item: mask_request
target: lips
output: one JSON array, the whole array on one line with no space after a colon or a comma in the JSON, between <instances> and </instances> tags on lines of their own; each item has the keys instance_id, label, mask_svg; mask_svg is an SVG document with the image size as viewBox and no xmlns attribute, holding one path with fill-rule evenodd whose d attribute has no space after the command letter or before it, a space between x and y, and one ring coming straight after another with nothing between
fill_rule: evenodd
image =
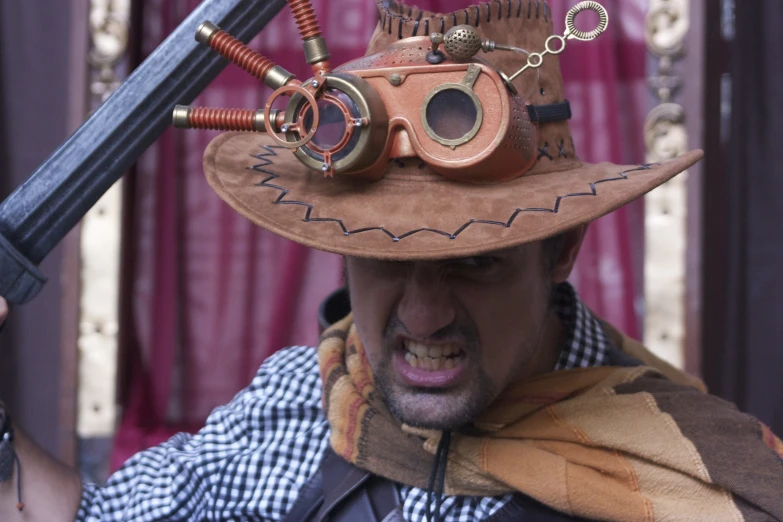
<instances>
[{"instance_id":1,"label":"lips","mask_svg":"<svg viewBox=\"0 0 783 522\"><path fill-rule=\"evenodd\" d=\"M407 339L403 339L402 348L396 352L394 362L399 378L408 385L419 387L448 387L456 385L465 373L467 360L465 352L456 344L426 344Z\"/></svg>"}]
</instances>

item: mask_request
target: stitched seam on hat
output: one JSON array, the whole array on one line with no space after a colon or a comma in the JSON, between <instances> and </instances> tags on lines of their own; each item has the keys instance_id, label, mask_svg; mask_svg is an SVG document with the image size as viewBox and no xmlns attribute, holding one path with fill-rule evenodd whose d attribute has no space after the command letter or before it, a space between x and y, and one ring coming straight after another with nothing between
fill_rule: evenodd
<instances>
[{"instance_id":1,"label":"stitched seam on hat","mask_svg":"<svg viewBox=\"0 0 783 522\"><path fill-rule=\"evenodd\" d=\"M564 194L556 197L552 208L539 207L527 208L516 208L506 222L476 219L471 219L458 228L455 232L451 233L427 227L420 228L408 231L400 235L396 235L382 226L348 230L341 218L324 217L320 218L311 217L315 205L299 201L284 199L291 191L270 182L280 177L266 168L274 164L273 157L278 156L273 149L285 149L281 146L268 146L264 145L265 152L251 156L262 162L247 168L268 176L255 185L262 188L272 188L281 192L272 203L282 205L296 205L306 208L303 222L336 222L346 237L369 231L380 231L388 236L395 242L422 232L432 232L455 240L462 232L474 224L485 224L510 228L519 214L532 212L558 214L563 199L588 196L598 196L596 185L609 182L628 180L627 174L631 172L650 170L652 166L658 163L640 165L635 168L620 172L616 177L602 179L589 183L590 191Z\"/></svg>"},{"instance_id":2,"label":"stitched seam on hat","mask_svg":"<svg viewBox=\"0 0 783 522\"><path fill-rule=\"evenodd\" d=\"M403 25L413 24L412 36L416 36L420 22L424 17L428 23L430 19L436 18L436 13L420 9L416 17L412 17L412 6L408 6L407 14L403 8L405 4L401 2L389 2L387 7L383 6L383 2L376 2L381 28L392 34L393 30L393 20L397 20L397 39L403 39ZM527 9L523 9L523 0L517 0L517 8L515 13L516 18L539 19L543 17L543 21L548 23L551 15L551 10L546 0L527 0ZM503 8L500 0L491 0L473 5L462 10L465 16L465 24L480 27L480 10L485 7L488 13L484 23L490 23L494 19L491 15L493 2L498 2L498 20L502 19ZM441 24L441 33L444 29L443 22L445 17L452 17L452 26L458 25L456 12L444 13L439 17ZM511 0L507 0L507 19L512 16ZM471 23L469 11L475 11L475 20ZM386 20L388 16L388 27L386 27ZM395 7L399 12L394 12Z\"/></svg>"}]
</instances>

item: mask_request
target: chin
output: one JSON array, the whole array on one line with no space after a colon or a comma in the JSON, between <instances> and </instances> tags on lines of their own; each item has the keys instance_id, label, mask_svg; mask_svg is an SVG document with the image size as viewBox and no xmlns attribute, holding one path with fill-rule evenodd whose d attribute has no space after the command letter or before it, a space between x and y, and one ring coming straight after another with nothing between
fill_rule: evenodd
<instances>
[{"instance_id":1,"label":"chin","mask_svg":"<svg viewBox=\"0 0 783 522\"><path fill-rule=\"evenodd\" d=\"M444 430L455 429L470 423L489 403L486 399L482 400L482 393L461 393L450 390L441 390L429 388L413 389L401 389L397 385L390 389L381 389L382 395L390 411L397 419L406 424L418 428Z\"/></svg>"}]
</instances>

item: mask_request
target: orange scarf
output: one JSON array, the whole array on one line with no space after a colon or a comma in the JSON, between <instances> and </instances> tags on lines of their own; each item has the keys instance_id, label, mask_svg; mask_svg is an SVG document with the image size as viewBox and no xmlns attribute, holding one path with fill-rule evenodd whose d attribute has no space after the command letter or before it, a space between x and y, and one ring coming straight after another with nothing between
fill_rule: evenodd
<instances>
[{"instance_id":1,"label":"orange scarf","mask_svg":"<svg viewBox=\"0 0 783 522\"><path fill-rule=\"evenodd\" d=\"M764 426L727 403L694 388L672 382L650 366L626 368L600 367L555 372L512 385L473 424L470 435L454 431L449 453L445 487L445 494L489 496L519 491L563 513L594 519L622 521L707 520L752 520L783 519L783 444ZM350 316L330 328L322 337L318 354L324 389L324 406L331 429L330 444L336 453L355 465L399 483L426 488L441 432L411 429L391 416L377 392L364 350Z\"/></svg>"}]
</instances>

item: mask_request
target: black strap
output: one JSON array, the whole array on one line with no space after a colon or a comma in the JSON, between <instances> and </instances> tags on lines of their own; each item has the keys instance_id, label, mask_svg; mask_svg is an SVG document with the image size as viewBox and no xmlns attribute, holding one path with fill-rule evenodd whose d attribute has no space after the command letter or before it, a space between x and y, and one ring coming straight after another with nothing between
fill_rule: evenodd
<instances>
[{"instance_id":1,"label":"black strap","mask_svg":"<svg viewBox=\"0 0 783 522\"><path fill-rule=\"evenodd\" d=\"M304 522L313 520L315 515L321 507L324 499L323 494L323 481L321 468L307 481L300 491L299 495L292 508L283 519L283 522Z\"/></svg>"},{"instance_id":2,"label":"black strap","mask_svg":"<svg viewBox=\"0 0 783 522\"><path fill-rule=\"evenodd\" d=\"M570 119L572 115L569 101L566 100L562 102L544 105L529 105L527 106L530 118L531 121L539 124L543 124L552 122L565 121Z\"/></svg>"},{"instance_id":3,"label":"black strap","mask_svg":"<svg viewBox=\"0 0 783 522\"><path fill-rule=\"evenodd\" d=\"M402 511L402 503L396 488L392 482L359 469L339 457L329 448L326 452L319 470L305 483L293 507L284 518L284 522L356 522L403 522ZM511 522L521 520L529 520L539 522L587 522L587 519L575 517L560 513L521 493L517 493L510 501L488 519L487 522Z\"/></svg>"},{"instance_id":4,"label":"black strap","mask_svg":"<svg viewBox=\"0 0 783 522\"><path fill-rule=\"evenodd\" d=\"M363 486L373 476L368 472L352 465L337 455L331 448L327 448L321 469L322 473L325 477L324 502L316 516L316 521L323 520L325 516L333 512L335 508Z\"/></svg>"},{"instance_id":5,"label":"black strap","mask_svg":"<svg viewBox=\"0 0 783 522\"><path fill-rule=\"evenodd\" d=\"M345 461L328 448L318 470L303 486L294 505L284 518L284 522L352 522L360 520L364 522L397 522L401 520L401 500L394 484L387 480L360 469Z\"/></svg>"}]
</instances>

